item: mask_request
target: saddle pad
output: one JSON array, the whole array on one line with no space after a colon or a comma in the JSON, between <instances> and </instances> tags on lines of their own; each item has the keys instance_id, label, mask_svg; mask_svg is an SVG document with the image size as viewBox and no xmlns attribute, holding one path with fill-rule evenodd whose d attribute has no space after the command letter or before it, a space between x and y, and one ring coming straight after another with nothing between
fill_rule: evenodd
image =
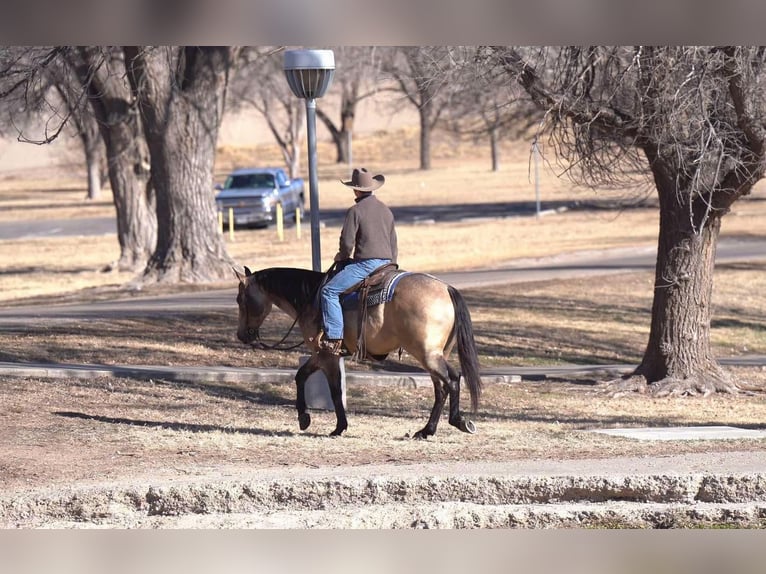
<instances>
[{"instance_id":1,"label":"saddle pad","mask_svg":"<svg viewBox=\"0 0 766 574\"><path fill-rule=\"evenodd\" d=\"M402 277L412 273L408 271L396 271L389 276L385 282L378 287L376 287L369 292L366 302L366 306L373 306L388 302L393 298L396 286ZM359 298L359 290L342 297L342 308L346 310L358 309Z\"/></svg>"}]
</instances>

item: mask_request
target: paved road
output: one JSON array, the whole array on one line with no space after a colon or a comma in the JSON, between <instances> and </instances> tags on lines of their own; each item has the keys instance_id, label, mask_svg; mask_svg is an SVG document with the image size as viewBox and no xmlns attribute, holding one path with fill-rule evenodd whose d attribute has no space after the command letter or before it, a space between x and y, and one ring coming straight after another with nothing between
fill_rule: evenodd
<instances>
[{"instance_id":1,"label":"paved road","mask_svg":"<svg viewBox=\"0 0 766 574\"><path fill-rule=\"evenodd\" d=\"M461 289L476 287L610 274L654 268L656 253L655 248L623 248L606 250L594 250L534 259L512 261L495 267L454 272L434 273L437 277ZM157 316L163 313L197 312L201 309L215 309L226 310L235 308L236 288L233 284L231 289L217 290L156 297L136 297L122 300L100 301L83 304L52 306L12 307L0 307L0 325L16 323L31 318L53 317L86 319L90 317L102 317L106 314L116 317L125 316ZM717 264L766 260L766 240L726 238L718 243Z\"/></svg>"},{"instance_id":2,"label":"paved road","mask_svg":"<svg viewBox=\"0 0 766 574\"><path fill-rule=\"evenodd\" d=\"M402 223L437 222L459 221L469 219L528 216L536 214L536 204L532 201L516 201L512 202L472 203L419 206L395 206L391 208L397 221ZM89 217L64 219L17 221L0 221L0 240L79 235L104 235L116 233L116 222L114 217ZM540 210L546 212L585 209L591 210L606 209L614 209L614 202L594 200L589 202L569 201L551 201L541 202ZM320 221L326 225L341 226L345 215L345 209L322 209L320 213ZM308 222L309 214L308 210L304 218Z\"/></svg>"}]
</instances>

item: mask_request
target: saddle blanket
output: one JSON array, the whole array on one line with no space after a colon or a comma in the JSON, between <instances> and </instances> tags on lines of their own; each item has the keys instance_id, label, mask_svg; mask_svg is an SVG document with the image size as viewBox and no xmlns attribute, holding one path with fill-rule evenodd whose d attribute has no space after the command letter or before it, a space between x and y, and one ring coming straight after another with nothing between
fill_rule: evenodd
<instances>
[{"instance_id":1,"label":"saddle blanket","mask_svg":"<svg viewBox=\"0 0 766 574\"><path fill-rule=\"evenodd\" d=\"M395 271L379 286L375 287L369 291L366 302L366 306L373 306L388 302L392 300L397 284L401 278L412 273L409 271ZM354 310L358 308L359 304L359 291L356 291L343 297L341 302L343 310Z\"/></svg>"}]
</instances>

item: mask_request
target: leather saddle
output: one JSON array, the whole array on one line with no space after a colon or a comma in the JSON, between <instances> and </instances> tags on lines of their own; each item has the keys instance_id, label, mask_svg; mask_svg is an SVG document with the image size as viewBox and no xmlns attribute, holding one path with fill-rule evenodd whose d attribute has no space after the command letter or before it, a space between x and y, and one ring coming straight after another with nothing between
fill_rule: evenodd
<instances>
[{"instance_id":1,"label":"leather saddle","mask_svg":"<svg viewBox=\"0 0 766 574\"><path fill-rule=\"evenodd\" d=\"M368 354L364 334L364 326L367 320L368 308L391 300L396 283L400 277L410 273L398 270L398 263L388 263L377 268L363 280L353 285L341 294L341 304L344 310L358 310L357 331L358 335L357 342L357 348L353 358L358 360L369 358L382 361L388 355L376 355Z\"/></svg>"},{"instance_id":2,"label":"leather saddle","mask_svg":"<svg viewBox=\"0 0 766 574\"><path fill-rule=\"evenodd\" d=\"M398 270L398 263L387 263L377 268L369 275L347 289L341 294L342 306L346 309L354 309L363 307L360 303L364 301L364 307L374 306L389 301L393 293L394 280L406 272Z\"/></svg>"}]
</instances>

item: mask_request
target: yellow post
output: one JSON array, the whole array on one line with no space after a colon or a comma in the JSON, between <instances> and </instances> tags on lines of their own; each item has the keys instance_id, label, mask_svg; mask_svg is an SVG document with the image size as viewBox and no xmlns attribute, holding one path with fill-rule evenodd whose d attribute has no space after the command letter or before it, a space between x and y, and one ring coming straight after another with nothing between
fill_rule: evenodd
<instances>
[{"instance_id":1,"label":"yellow post","mask_svg":"<svg viewBox=\"0 0 766 574\"><path fill-rule=\"evenodd\" d=\"M296 208L295 221L296 231L296 235L299 240L301 237L301 212L300 208Z\"/></svg>"},{"instance_id":2,"label":"yellow post","mask_svg":"<svg viewBox=\"0 0 766 574\"><path fill-rule=\"evenodd\" d=\"M223 213L220 209L217 214L218 218L218 222L219 232L220 232L222 236L224 232L223 221Z\"/></svg>"},{"instance_id":3,"label":"yellow post","mask_svg":"<svg viewBox=\"0 0 766 574\"><path fill-rule=\"evenodd\" d=\"M276 221L278 239L283 242L284 238L284 218L283 207L281 203L277 203L276 208L276 215L277 223Z\"/></svg>"},{"instance_id":4,"label":"yellow post","mask_svg":"<svg viewBox=\"0 0 766 574\"><path fill-rule=\"evenodd\" d=\"M234 223L233 208L230 207L228 210L228 221L229 235L229 239L234 242Z\"/></svg>"}]
</instances>

